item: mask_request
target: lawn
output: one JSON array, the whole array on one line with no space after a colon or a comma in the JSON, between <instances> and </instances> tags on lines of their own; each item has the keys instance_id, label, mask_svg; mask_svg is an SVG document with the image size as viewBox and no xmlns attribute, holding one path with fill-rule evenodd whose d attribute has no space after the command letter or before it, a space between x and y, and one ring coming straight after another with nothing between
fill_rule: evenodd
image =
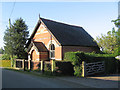
<instances>
[{"instance_id":1,"label":"lawn","mask_svg":"<svg viewBox=\"0 0 120 90\"><path fill-rule=\"evenodd\" d=\"M11 61L9 60L0 60L0 67L11 67Z\"/></svg>"}]
</instances>

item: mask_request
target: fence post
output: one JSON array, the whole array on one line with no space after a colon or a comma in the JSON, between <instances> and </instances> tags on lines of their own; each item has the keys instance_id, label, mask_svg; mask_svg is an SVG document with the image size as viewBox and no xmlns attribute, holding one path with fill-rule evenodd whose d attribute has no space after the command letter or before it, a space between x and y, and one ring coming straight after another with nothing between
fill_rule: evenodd
<instances>
[{"instance_id":1,"label":"fence post","mask_svg":"<svg viewBox=\"0 0 120 90\"><path fill-rule=\"evenodd\" d=\"M28 70L30 70L30 60L28 60Z\"/></svg>"},{"instance_id":2,"label":"fence post","mask_svg":"<svg viewBox=\"0 0 120 90\"><path fill-rule=\"evenodd\" d=\"M53 73L54 70L54 60L52 60L52 61L51 67L52 65L51 69Z\"/></svg>"},{"instance_id":3,"label":"fence post","mask_svg":"<svg viewBox=\"0 0 120 90\"><path fill-rule=\"evenodd\" d=\"M41 71L44 72L44 62L45 61L41 60Z\"/></svg>"},{"instance_id":4,"label":"fence post","mask_svg":"<svg viewBox=\"0 0 120 90\"><path fill-rule=\"evenodd\" d=\"M24 69L24 58L22 61L22 69Z\"/></svg>"},{"instance_id":5,"label":"fence post","mask_svg":"<svg viewBox=\"0 0 120 90\"><path fill-rule=\"evenodd\" d=\"M24 72L25 70L25 58L24 60Z\"/></svg>"},{"instance_id":6,"label":"fence post","mask_svg":"<svg viewBox=\"0 0 120 90\"><path fill-rule=\"evenodd\" d=\"M82 77L85 77L86 75L86 62L84 61L82 61Z\"/></svg>"},{"instance_id":7,"label":"fence post","mask_svg":"<svg viewBox=\"0 0 120 90\"><path fill-rule=\"evenodd\" d=\"M15 61L15 69L16 67L16 59L14 59Z\"/></svg>"}]
</instances>

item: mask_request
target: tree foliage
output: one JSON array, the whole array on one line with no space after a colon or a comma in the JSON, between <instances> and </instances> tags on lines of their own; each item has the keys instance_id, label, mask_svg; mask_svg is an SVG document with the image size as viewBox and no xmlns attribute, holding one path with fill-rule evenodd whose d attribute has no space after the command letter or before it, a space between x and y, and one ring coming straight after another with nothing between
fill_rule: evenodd
<instances>
[{"instance_id":1,"label":"tree foliage","mask_svg":"<svg viewBox=\"0 0 120 90\"><path fill-rule=\"evenodd\" d=\"M102 50L103 52L107 53L111 53L116 55L120 55L120 51L119 53L120 49L120 19L119 18L116 20L112 20L112 23L113 21L115 25L118 29L116 31L114 27L111 32L110 30L109 32L108 30L107 35L103 34L102 33L100 38L99 36L95 38L97 39L96 40L99 46Z\"/></svg>"},{"instance_id":2,"label":"tree foliage","mask_svg":"<svg viewBox=\"0 0 120 90\"><path fill-rule=\"evenodd\" d=\"M5 52L6 54L11 55L12 58L14 55L17 55L18 58L22 58L25 57L26 52L25 51L25 47L24 47L29 35L27 34L29 34L27 25L25 23L22 18L20 18L16 20L13 24L14 25L12 25L8 28L6 29L4 37L4 41L5 47L4 45Z\"/></svg>"},{"instance_id":3,"label":"tree foliage","mask_svg":"<svg viewBox=\"0 0 120 90\"><path fill-rule=\"evenodd\" d=\"M4 51L2 47L0 49L0 54L4 54Z\"/></svg>"}]
</instances>

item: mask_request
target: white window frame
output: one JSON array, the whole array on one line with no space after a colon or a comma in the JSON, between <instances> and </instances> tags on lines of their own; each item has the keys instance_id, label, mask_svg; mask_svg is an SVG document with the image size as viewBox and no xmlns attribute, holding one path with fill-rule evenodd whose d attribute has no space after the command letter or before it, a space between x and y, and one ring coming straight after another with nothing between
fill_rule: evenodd
<instances>
[{"instance_id":1,"label":"white window frame","mask_svg":"<svg viewBox=\"0 0 120 90\"><path fill-rule=\"evenodd\" d=\"M54 44L50 44L50 57L49 55L50 59L55 59L55 46ZM51 46L54 45L54 49L53 47L54 50L51 50ZM52 54L53 52L53 56L52 58Z\"/></svg>"}]
</instances>

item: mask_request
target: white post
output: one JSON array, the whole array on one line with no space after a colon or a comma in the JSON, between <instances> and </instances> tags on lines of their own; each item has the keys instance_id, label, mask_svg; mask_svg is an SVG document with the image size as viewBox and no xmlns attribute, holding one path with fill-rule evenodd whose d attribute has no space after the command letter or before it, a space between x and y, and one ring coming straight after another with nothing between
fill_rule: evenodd
<instances>
[{"instance_id":1,"label":"white post","mask_svg":"<svg viewBox=\"0 0 120 90\"><path fill-rule=\"evenodd\" d=\"M22 69L24 69L24 58L22 61Z\"/></svg>"},{"instance_id":2,"label":"white post","mask_svg":"<svg viewBox=\"0 0 120 90\"><path fill-rule=\"evenodd\" d=\"M54 60L52 60L52 65L51 63L52 67L51 66L52 73L54 70Z\"/></svg>"},{"instance_id":3,"label":"white post","mask_svg":"<svg viewBox=\"0 0 120 90\"><path fill-rule=\"evenodd\" d=\"M41 60L41 71L44 72L44 62L45 61Z\"/></svg>"},{"instance_id":4,"label":"white post","mask_svg":"<svg viewBox=\"0 0 120 90\"><path fill-rule=\"evenodd\" d=\"M85 61L82 61L82 77L85 77L86 75L86 65Z\"/></svg>"},{"instance_id":5,"label":"white post","mask_svg":"<svg viewBox=\"0 0 120 90\"><path fill-rule=\"evenodd\" d=\"M28 60L28 66L29 64L28 68L30 71L30 60Z\"/></svg>"}]
</instances>

